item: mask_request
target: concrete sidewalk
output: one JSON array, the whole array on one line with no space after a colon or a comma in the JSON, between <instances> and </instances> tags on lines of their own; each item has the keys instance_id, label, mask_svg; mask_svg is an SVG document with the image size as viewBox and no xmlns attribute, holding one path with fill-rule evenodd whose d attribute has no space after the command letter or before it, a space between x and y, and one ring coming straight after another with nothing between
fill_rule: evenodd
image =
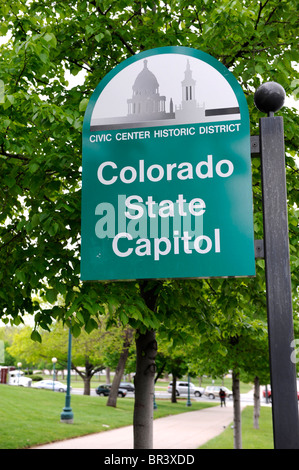
<instances>
[{"instance_id":1,"label":"concrete sidewalk","mask_svg":"<svg viewBox=\"0 0 299 470\"><path fill-rule=\"evenodd\" d=\"M222 432L233 420L233 411L232 402L228 402L226 407L222 407L218 406L196 411L192 411L176 415L154 420L153 430L154 438L154 449L195 449ZM133 426L129 426L121 428L89 435L39 446L33 449L133 449Z\"/></svg>"}]
</instances>

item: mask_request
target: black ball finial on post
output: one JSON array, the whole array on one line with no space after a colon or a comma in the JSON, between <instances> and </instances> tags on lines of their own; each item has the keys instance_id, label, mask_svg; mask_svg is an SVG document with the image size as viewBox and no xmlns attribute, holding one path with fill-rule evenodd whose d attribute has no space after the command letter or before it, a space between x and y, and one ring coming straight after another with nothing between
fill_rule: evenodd
<instances>
[{"instance_id":1,"label":"black ball finial on post","mask_svg":"<svg viewBox=\"0 0 299 470\"><path fill-rule=\"evenodd\" d=\"M260 111L268 114L268 116L273 116L274 112L277 112L284 104L286 94L284 88L279 84L275 82L266 82L259 87L256 91L254 97L254 101L255 105Z\"/></svg>"}]
</instances>

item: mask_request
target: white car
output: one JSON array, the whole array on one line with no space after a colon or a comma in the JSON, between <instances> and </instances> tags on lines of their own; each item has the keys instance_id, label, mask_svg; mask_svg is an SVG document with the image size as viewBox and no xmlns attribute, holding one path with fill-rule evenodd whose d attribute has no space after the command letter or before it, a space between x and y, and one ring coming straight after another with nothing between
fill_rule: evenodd
<instances>
[{"instance_id":1,"label":"white car","mask_svg":"<svg viewBox=\"0 0 299 470\"><path fill-rule=\"evenodd\" d=\"M223 386L207 386L204 393L207 396L212 399L215 399L215 397L219 397L219 393L220 389L224 390L228 399L232 399L233 397L233 392L227 388Z\"/></svg>"},{"instance_id":2,"label":"white car","mask_svg":"<svg viewBox=\"0 0 299 470\"><path fill-rule=\"evenodd\" d=\"M64 384L60 382L51 380L42 380L38 382L36 382L33 386L34 388L45 389L57 391L62 392L66 392L67 388L68 387Z\"/></svg>"},{"instance_id":3,"label":"white car","mask_svg":"<svg viewBox=\"0 0 299 470\"><path fill-rule=\"evenodd\" d=\"M177 381L176 384L176 396L178 396L182 394L188 394L188 382L182 381ZM200 387L196 387L191 381L190 383L190 395L195 395L193 396L200 397L204 392L204 388ZM168 393L172 393L172 383L171 381L168 387Z\"/></svg>"}]
</instances>

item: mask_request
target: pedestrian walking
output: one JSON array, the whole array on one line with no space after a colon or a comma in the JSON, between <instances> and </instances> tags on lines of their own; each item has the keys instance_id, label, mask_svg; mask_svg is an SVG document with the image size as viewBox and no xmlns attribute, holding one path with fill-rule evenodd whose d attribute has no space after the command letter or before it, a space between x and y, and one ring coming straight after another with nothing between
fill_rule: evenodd
<instances>
[{"instance_id":1,"label":"pedestrian walking","mask_svg":"<svg viewBox=\"0 0 299 470\"><path fill-rule=\"evenodd\" d=\"M224 390L222 389L220 389L219 394L221 403L221 407L224 406L226 406L225 397L226 399L226 394Z\"/></svg>"}]
</instances>

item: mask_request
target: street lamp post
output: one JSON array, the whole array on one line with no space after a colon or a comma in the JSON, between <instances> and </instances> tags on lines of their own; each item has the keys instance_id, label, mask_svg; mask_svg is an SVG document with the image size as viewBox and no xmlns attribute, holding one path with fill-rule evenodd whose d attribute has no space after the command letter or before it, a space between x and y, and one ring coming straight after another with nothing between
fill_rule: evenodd
<instances>
[{"instance_id":1,"label":"street lamp post","mask_svg":"<svg viewBox=\"0 0 299 470\"><path fill-rule=\"evenodd\" d=\"M73 423L73 414L71 406L71 395L70 391L71 371L71 357L72 341L71 328L69 328L68 354L67 369L67 389L66 393L65 406L61 414L60 421L64 423L71 424Z\"/></svg>"},{"instance_id":2,"label":"street lamp post","mask_svg":"<svg viewBox=\"0 0 299 470\"><path fill-rule=\"evenodd\" d=\"M55 365L57 361L57 358L53 357L52 359L53 367L53 391L54 391L55 375Z\"/></svg>"}]
</instances>

